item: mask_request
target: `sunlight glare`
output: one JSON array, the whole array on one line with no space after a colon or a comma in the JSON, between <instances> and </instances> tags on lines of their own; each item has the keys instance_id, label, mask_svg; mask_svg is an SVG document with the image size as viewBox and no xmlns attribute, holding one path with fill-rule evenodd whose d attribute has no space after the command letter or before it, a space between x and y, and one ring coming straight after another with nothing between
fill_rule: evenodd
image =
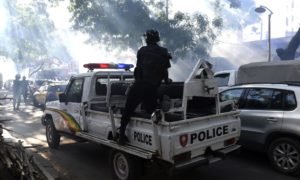
<instances>
[{"instance_id":1,"label":"sunlight glare","mask_svg":"<svg viewBox=\"0 0 300 180\"><path fill-rule=\"evenodd\" d=\"M6 10L2 5L1 3L0 6L0 34L4 32L7 22L7 17L8 19L6 12L7 12Z\"/></svg>"},{"instance_id":2,"label":"sunlight glare","mask_svg":"<svg viewBox=\"0 0 300 180\"><path fill-rule=\"evenodd\" d=\"M3 57L0 57L0 71L3 75L3 80L5 81L9 79L14 79L15 74L17 74L17 71L16 71L14 62L10 59L7 59Z\"/></svg>"}]
</instances>

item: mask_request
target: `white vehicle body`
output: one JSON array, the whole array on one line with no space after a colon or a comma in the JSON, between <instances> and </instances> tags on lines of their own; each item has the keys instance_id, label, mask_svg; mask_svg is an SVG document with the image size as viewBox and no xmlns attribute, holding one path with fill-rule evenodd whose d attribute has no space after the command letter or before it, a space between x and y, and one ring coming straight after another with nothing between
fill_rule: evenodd
<instances>
[{"instance_id":1,"label":"white vehicle body","mask_svg":"<svg viewBox=\"0 0 300 180\"><path fill-rule=\"evenodd\" d=\"M220 91L222 91L231 86L236 85L237 81L237 72L239 71L235 70L225 70L223 71L219 71L214 74L214 78L215 78L218 84L219 90Z\"/></svg>"},{"instance_id":2,"label":"white vehicle body","mask_svg":"<svg viewBox=\"0 0 300 180\"><path fill-rule=\"evenodd\" d=\"M70 80L64 94L60 96L60 102L56 101L47 104L42 121L46 126L48 143L50 147L56 148L59 143L59 138L57 141L56 135L62 135L67 134L82 138L111 147L112 150L132 155L145 160L150 160L166 162L174 169L182 169L203 164L207 164L222 159L224 155L239 148L236 143L240 135L240 125L239 112L235 110L225 112L221 112L218 96L218 89L212 73L203 61L199 61L195 68L187 80L181 83L174 83L170 86L163 86L167 90L173 90L168 96L164 95L162 105L164 111L158 110L151 116L144 113L141 106L137 108L135 116L131 118L126 130L126 135L129 141L125 146L118 145L115 140L118 136L117 129L120 125L121 112L125 105L127 88L133 81L133 73L126 71L110 71L90 72L73 76ZM213 108L209 113L197 110L209 106L206 101L212 104ZM77 87L82 87L82 93L72 96ZM125 178L117 173L117 179L130 179L125 174ZM178 93L176 88L182 91L177 97L171 94ZM101 85L96 83L101 81Z\"/></svg>"},{"instance_id":3,"label":"white vehicle body","mask_svg":"<svg viewBox=\"0 0 300 180\"><path fill-rule=\"evenodd\" d=\"M298 83L300 75L300 62L296 61L273 61L271 62L257 62L245 64L239 67L238 70L227 70L215 72L214 77L216 80L219 88L219 92L223 91L229 87L236 85L256 83L289 83L294 82Z\"/></svg>"}]
</instances>

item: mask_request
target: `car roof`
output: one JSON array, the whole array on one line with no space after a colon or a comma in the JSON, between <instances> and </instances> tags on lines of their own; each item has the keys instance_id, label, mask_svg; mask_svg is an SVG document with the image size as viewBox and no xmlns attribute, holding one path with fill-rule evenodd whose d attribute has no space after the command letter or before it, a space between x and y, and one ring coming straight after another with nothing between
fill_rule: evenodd
<instances>
[{"instance_id":1,"label":"car roof","mask_svg":"<svg viewBox=\"0 0 300 180\"><path fill-rule=\"evenodd\" d=\"M47 85L50 87L61 86L67 86L67 83L56 83L55 84L51 84Z\"/></svg>"},{"instance_id":2,"label":"car roof","mask_svg":"<svg viewBox=\"0 0 300 180\"><path fill-rule=\"evenodd\" d=\"M238 71L236 70L221 70L223 71L218 71L213 74L216 75L223 74L226 73L230 73Z\"/></svg>"}]
</instances>

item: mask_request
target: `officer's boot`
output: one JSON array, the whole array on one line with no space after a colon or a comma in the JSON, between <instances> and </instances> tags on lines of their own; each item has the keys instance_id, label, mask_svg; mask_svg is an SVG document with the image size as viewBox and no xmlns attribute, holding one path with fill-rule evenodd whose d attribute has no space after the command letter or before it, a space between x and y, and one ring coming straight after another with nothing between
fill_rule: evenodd
<instances>
[{"instance_id":1,"label":"officer's boot","mask_svg":"<svg viewBox=\"0 0 300 180\"><path fill-rule=\"evenodd\" d=\"M125 134L120 132L120 134L118 140L118 144L123 146L125 143Z\"/></svg>"},{"instance_id":2,"label":"officer's boot","mask_svg":"<svg viewBox=\"0 0 300 180\"><path fill-rule=\"evenodd\" d=\"M124 145L126 140L125 132L127 124L128 123L124 123L122 120L121 123L119 135L118 141L117 141L119 145Z\"/></svg>"},{"instance_id":3,"label":"officer's boot","mask_svg":"<svg viewBox=\"0 0 300 180\"><path fill-rule=\"evenodd\" d=\"M282 60L293 60L295 58L295 54L298 47L300 43L300 27L299 29L295 35L293 37L289 43L286 49L281 48L277 49L276 50L277 54L280 58Z\"/></svg>"}]
</instances>

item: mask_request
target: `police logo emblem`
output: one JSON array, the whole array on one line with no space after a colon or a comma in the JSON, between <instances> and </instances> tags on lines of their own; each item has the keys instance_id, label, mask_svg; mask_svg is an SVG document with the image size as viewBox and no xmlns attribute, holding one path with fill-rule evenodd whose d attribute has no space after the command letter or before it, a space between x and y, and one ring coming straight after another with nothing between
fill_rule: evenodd
<instances>
[{"instance_id":1,"label":"police logo emblem","mask_svg":"<svg viewBox=\"0 0 300 180\"><path fill-rule=\"evenodd\" d=\"M182 135L180 137L180 143L182 147L185 147L187 145L188 139L188 135L186 134Z\"/></svg>"}]
</instances>

